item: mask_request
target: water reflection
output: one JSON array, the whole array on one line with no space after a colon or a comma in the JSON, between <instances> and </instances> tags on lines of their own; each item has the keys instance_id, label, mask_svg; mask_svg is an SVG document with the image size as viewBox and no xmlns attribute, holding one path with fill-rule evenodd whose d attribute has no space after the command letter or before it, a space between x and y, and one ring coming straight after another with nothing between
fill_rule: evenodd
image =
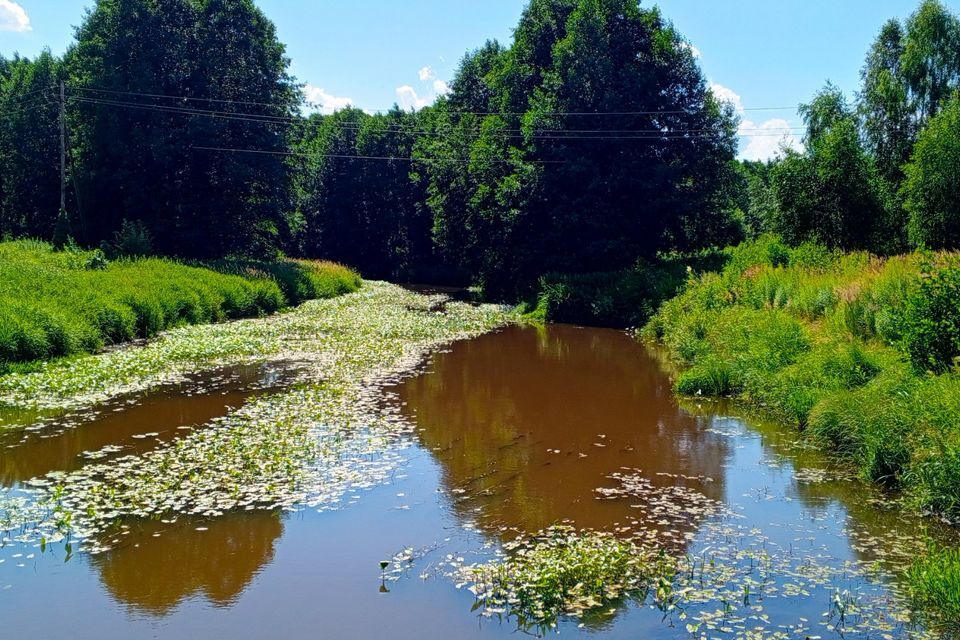
<instances>
[{"instance_id":1,"label":"water reflection","mask_svg":"<svg viewBox=\"0 0 960 640\"><path fill-rule=\"evenodd\" d=\"M724 499L724 465L730 454L728 439L703 429L708 422L677 407L669 382L642 345L625 333L609 330L584 330L566 325L541 328L515 327L461 344L433 359L430 373L404 382L397 392L420 428L422 445L432 450L443 467L446 484L462 517L472 519L489 532L508 527L533 532L566 519L586 528L606 528L644 516L643 509L632 508L629 500L597 501L594 489L612 484L607 476L623 468L639 468L657 487L688 482L676 476L700 476L707 481L695 482L697 490L714 499Z\"/></svg>"},{"instance_id":2,"label":"water reflection","mask_svg":"<svg viewBox=\"0 0 960 640\"><path fill-rule=\"evenodd\" d=\"M188 598L203 597L219 608L231 605L258 573L273 560L275 542L283 533L282 514L273 512L247 512L227 515L213 520L183 517L171 524L154 521L140 522L132 525L129 535L121 536L121 543L110 551L93 557L93 563L99 572L102 583L114 598L134 610L156 616L165 616L180 603Z\"/></svg>"}]
</instances>

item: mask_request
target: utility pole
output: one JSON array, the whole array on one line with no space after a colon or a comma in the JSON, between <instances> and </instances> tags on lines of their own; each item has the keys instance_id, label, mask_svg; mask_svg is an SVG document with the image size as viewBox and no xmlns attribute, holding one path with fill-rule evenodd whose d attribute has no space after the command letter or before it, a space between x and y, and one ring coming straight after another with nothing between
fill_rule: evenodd
<instances>
[{"instance_id":1,"label":"utility pole","mask_svg":"<svg viewBox=\"0 0 960 640\"><path fill-rule=\"evenodd\" d=\"M59 108L60 130L60 209L63 214L66 210L66 199L65 195L66 189L66 128L65 95L65 83L61 80L59 84Z\"/></svg>"}]
</instances>

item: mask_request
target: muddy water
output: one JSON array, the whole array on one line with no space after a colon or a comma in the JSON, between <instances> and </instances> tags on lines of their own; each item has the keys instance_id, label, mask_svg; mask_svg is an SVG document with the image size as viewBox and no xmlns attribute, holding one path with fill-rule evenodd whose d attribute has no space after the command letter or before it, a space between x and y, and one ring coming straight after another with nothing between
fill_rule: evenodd
<instances>
[{"instance_id":1,"label":"muddy water","mask_svg":"<svg viewBox=\"0 0 960 640\"><path fill-rule=\"evenodd\" d=\"M12 543L0 550L0 606L4 636L30 638L242 638L295 637L407 639L517 637L515 625L471 613L472 595L454 586L449 562L484 560L503 539L565 521L580 527L624 531L654 528L663 545L731 566L738 579L755 578L765 586L746 607L734 579L724 597L689 607L685 621L640 603L624 602L605 615L561 624L563 634L608 638L691 638L684 625L700 612L728 606L754 619L730 623L731 632L711 632L710 637L735 638L738 626L783 632L787 638L908 638L911 627L885 616L883 630L858 626L863 617L839 622L830 604L836 589L848 592L870 615L896 611L893 585L885 570L913 551L909 541L923 525L872 505L884 497L838 473L815 454L795 447L793 433L760 423L748 423L718 405L678 404L654 356L627 335L613 331L554 326L543 329L513 328L456 345L429 360L423 374L385 392L419 428L402 452L405 462L388 480L372 489L353 489L335 510L237 513L213 519L179 517L175 522L127 522L111 533L113 549L95 557L48 548L44 553ZM723 505L721 513L653 512L651 496L679 485ZM595 489L618 484L610 476L618 472L647 479L654 494L602 500ZM381 576L379 561L401 558ZM759 568L751 551L762 551L769 560ZM185 421L174 413L167 426ZM157 421L146 431L161 431Z\"/></svg>"},{"instance_id":2,"label":"muddy water","mask_svg":"<svg viewBox=\"0 0 960 640\"><path fill-rule=\"evenodd\" d=\"M294 363L273 363L227 367L187 377L184 381L158 388L148 393L124 396L89 410L51 417L29 425L8 424L20 416L7 416L6 426L0 413L0 486L12 487L53 471L72 471L91 460L101 460L112 456L138 454L154 449L187 430L200 427L242 405L252 396L283 388L293 380L299 367Z\"/></svg>"}]
</instances>

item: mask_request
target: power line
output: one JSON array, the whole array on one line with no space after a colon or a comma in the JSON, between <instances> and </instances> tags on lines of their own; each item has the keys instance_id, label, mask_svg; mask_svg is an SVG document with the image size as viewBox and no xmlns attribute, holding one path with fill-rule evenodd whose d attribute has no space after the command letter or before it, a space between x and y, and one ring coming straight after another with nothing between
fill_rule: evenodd
<instances>
[{"instance_id":1,"label":"power line","mask_svg":"<svg viewBox=\"0 0 960 640\"><path fill-rule=\"evenodd\" d=\"M503 139L584 140L649 140L711 138L718 132L711 129L677 129L664 131L652 130L568 130L564 129L542 130L546 133L522 133L512 134L511 131L522 131L515 129L490 131L489 135ZM301 119L277 116L207 110L161 105L151 105L96 98L74 96L70 99L78 102L182 115L201 116L227 120L279 125L289 123L301 123ZM781 137L794 128L787 130L757 128L761 133L746 133L739 131L735 134L743 137ZM417 136L448 136L450 132L436 131L396 129L388 132ZM358 130L359 124L344 123L346 130ZM579 135L582 133L611 134L609 135ZM478 135L483 132L475 131Z\"/></svg>"},{"instance_id":2,"label":"power line","mask_svg":"<svg viewBox=\"0 0 960 640\"><path fill-rule=\"evenodd\" d=\"M416 162L427 162L438 159L434 158L419 158L400 156L380 156L333 154L319 154L285 151L275 151L252 149L217 147L201 146L195 145L190 148L197 150L265 155L306 157L311 158L326 158L370 160ZM567 161L555 160L525 160L529 164L565 164ZM484 161L498 163L512 163L508 160L489 159ZM456 161L470 163L470 159L459 159Z\"/></svg>"},{"instance_id":3,"label":"power line","mask_svg":"<svg viewBox=\"0 0 960 640\"><path fill-rule=\"evenodd\" d=\"M146 97L158 99L167 99L211 102L223 104L241 104L276 107L276 103L197 97L115 90L94 87L88 86L71 88L82 91ZM618 111L542 111L537 113L543 115L586 116L619 116L642 115L679 115L696 113L691 109L672 110ZM465 115L525 115L529 112L491 111L465 111L457 110L453 113ZM783 107L758 107L742 108L737 110L747 112L796 110L796 106L785 106Z\"/></svg>"}]
</instances>

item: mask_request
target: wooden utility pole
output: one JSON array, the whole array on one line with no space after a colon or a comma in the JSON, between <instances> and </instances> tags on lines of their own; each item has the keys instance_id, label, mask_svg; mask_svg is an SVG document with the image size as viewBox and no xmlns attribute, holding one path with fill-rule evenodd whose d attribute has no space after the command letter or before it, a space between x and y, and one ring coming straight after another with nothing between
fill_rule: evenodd
<instances>
[{"instance_id":1,"label":"wooden utility pole","mask_svg":"<svg viewBox=\"0 0 960 640\"><path fill-rule=\"evenodd\" d=\"M65 83L61 80L59 84L60 91L59 102L60 136L60 208L61 212L66 212L66 200L65 196L66 186L66 133L65 90Z\"/></svg>"}]
</instances>

